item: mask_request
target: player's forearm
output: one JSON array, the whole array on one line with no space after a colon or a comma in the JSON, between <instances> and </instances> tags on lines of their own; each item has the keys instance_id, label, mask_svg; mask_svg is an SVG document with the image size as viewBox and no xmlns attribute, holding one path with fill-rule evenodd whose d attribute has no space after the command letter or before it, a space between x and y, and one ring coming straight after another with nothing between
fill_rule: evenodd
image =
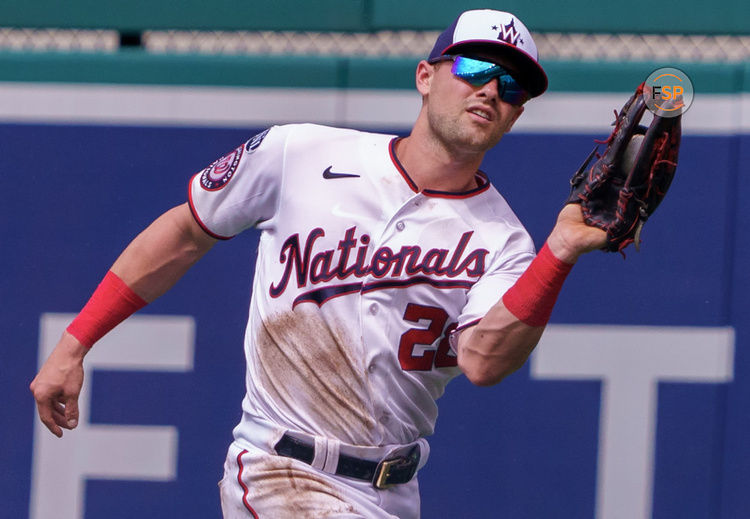
<instances>
[{"instance_id":1,"label":"player's forearm","mask_svg":"<svg viewBox=\"0 0 750 519\"><path fill-rule=\"evenodd\" d=\"M217 241L205 233L195 221L187 205L183 204L169 211L160 217L137 237L130 244L107 273L79 314L67 328L67 332L74 337L83 345L90 348L99 340L131 315L167 291Z\"/></svg>"},{"instance_id":2,"label":"player's forearm","mask_svg":"<svg viewBox=\"0 0 750 519\"><path fill-rule=\"evenodd\" d=\"M212 247L216 240L205 233L194 220L186 204L174 208L162 215L132 241L112 266L111 270L138 295L148 302L155 300L167 291Z\"/></svg>"},{"instance_id":3,"label":"player's forearm","mask_svg":"<svg viewBox=\"0 0 750 519\"><path fill-rule=\"evenodd\" d=\"M525 272L491 309L480 322L460 335L458 356L459 364L469 379L477 385L491 385L500 382L504 377L518 369L523 365L541 337L563 284L579 255L587 251L594 241L589 238L587 230L581 233L568 222L570 210L564 210L561 217L547 241ZM580 211L577 207L572 207L573 213Z\"/></svg>"},{"instance_id":4,"label":"player's forearm","mask_svg":"<svg viewBox=\"0 0 750 519\"><path fill-rule=\"evenodd\" d=\"M520 368L526 361L541 337L544 326L535 327L524 324L511 314L500 301L490 309L486 316L475 325L461 333L458 344L458 363L463 372L472 383L481 386L487 386L497 384L507 376Z\"/></svg>"}]
</instances>

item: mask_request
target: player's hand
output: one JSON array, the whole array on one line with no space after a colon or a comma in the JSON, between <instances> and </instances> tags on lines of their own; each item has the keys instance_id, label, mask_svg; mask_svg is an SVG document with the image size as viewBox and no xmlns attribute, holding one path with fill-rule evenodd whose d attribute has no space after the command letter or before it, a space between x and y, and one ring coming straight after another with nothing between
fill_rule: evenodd
<instances>
[{"instance_id":1,"label":"player's hand","mask_svg":"<svg viewBox=\"0 0 750 519\"><path fill-rule=\"evenodd\" d=\"M78 397L82 387L84 375L83 364L83 359L88 350L71 335L64 331L63 336L30 385L30 389L36 401L39 417L46 427L58 437L62 437L63 433L62 429L74 429L77 425L79 416L78 409Z\"/></svg>"},{"instance_id":2,"label":"player's hand","mask_svg":"<svg viewBox=\"0 0 750 519\"><path fill-rule=\"evenodd\" d=\"M587 225L584 221L580 204L569 204L564 206L558 216L557 222L547 241L550 250L558 259L570 263L574 263L580 255L604 247L607 239L606 232L599 228Z\"/></svg>"}]
</instances>

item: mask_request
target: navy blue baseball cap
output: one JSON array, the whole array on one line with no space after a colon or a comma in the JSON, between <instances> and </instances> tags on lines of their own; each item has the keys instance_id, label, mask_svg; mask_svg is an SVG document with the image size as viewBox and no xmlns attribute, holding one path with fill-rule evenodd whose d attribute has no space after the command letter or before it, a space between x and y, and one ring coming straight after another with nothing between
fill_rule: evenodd
<instances>
[{"instance_id":1,"label":"navy blue baseball cap","mask_svg":"<svg viewBox=\"0 0 750 519\"><path fill-rule=\"evenodd\" d=\"M433 60L444 55L467 53L474 51L482 51L489 52L503 58L514 70L514 79L535 98L547 90L548 80L545 72L539 63L536 45L527 27L513 14L496 10L483 9L465 11L444 31L439 35L428 59Z\"/></svg>"}]
</instances>

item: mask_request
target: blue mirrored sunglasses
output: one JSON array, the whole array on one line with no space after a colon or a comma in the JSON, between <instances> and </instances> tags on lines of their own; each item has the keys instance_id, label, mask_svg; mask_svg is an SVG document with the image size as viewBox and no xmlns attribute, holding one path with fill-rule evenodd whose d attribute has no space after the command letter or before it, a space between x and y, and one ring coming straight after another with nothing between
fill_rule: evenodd
<instances>
[{"instance_id":1,"label":"blue mirrored sunglasses","mask_svg":"<svg viewBox=\"0 0 750 519\"><path fill-rule=\"evenodd\" d=\"M459 55L451 55L432 60L432 64L441 61L453 61L451 72L457 77L475 86L481 86L498 77L498 92L501 99L505 102L515 106L521 106L532 97L521 87L506 69L494 63Z\"/></svg>"}]
</instances>

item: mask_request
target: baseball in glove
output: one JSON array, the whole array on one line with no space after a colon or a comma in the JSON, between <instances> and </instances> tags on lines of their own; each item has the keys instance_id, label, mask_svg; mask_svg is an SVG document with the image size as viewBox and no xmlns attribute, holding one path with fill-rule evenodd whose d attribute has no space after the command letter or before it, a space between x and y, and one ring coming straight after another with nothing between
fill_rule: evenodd
<instances>
[{"instance_id":1,"label":"baseball in glove","mask_svg":"<svg viewBox=\"0 0 750 519\"><path fill-rule=\"evenodd\" d=\"M641 84L619 113L615 112L614 130L607 140L599 142L583 164L570 180L572 188L567 203L580 204L585 222L607 232L607 241L602 250L609 252L621 251L632 242L639 251L641 227L664 198L675 174L681 135L680 115L673 117L663 117L655 114L653 120L648 128L639 124L647 107L643 94L644 84ZM604 152L599 155L598 150L600 144L606 145ZM598 159L589 167L594 158Z\"/></svg>"}]
</instances>

